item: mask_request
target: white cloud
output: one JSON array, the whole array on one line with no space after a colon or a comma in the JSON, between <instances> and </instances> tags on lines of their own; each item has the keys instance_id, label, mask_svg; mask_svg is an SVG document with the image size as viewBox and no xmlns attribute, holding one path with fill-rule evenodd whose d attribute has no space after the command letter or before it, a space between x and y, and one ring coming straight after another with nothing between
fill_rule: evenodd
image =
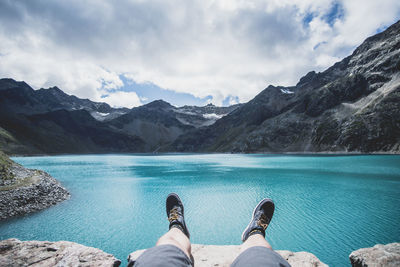
<instances>
[{"instance_id":1,"label":"white cloud","mask_svg":"<svg viewBox=\"0 0 400 267\"><path fill-rule=\"evenodd\" d=\"M118 92L110 93L101 99L97 99L97 101L107 102L109 104L114 107L126 107L130 108L135 107L142 105L141 101L137 94L135 92L131 92L117 91Z\"/></svg>"},{"instance_id":2,"label":"white cloud","mask_svg":"<svg viewBox=\"0 0 400 267\"><path fill-rule=\"evenodd\" d=\"M138 83L149 82L166 89L188 93L201 98L211 95L215 104L221 104L228 96L237 96L241 102L249 100L269 84L282 85L294 85L302 75L311 70L321 71L348 54L367 37L383 26L388 26L399 18L400 2L396 0L368 1L356 0L349 1L323 0L319 1L305 0L243 0L229 1L205 0L183 1L176 0L166 1L157 0L147 1L61 1L16 1L0 1L0 76L24 80L38 88L56 85L67 92L82 97L98 100L105 92L123 87L123 83L118 76L122 74ZM329 23L326 17L336 3L340 4L343 14ZM122 99L118 102L115 98L127 96L112 94L108 100L118 105L126 102ZM303 21L306 16L313 16L308 24ZM141 103L132 97L132 103Z\"/></svg>"}]
</instances>

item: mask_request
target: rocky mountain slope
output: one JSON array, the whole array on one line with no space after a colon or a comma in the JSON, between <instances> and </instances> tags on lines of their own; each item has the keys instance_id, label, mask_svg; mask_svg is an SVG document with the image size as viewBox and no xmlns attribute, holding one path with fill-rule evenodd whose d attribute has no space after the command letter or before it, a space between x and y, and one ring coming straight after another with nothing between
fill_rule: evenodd
<instances>
[{"instance_id":1,"label":"rocky mountain slope","mask_svg":"<svg viewBox=\"0 0 400 267\"><path fill-rule=\"evenodd\" d=\"M225 116L236 109L243 104L237 104L225 107L218 107L212 104L209 104L201 107L197 106L186 106L175 108L173 110L176 114L177 119L184 124L191 125L197 128L214 124L217 120Z\"/></svg>"},{"instance_id":2,"label":"rocky mountain slope","mask_svg":"<svg viewBox=\"0 0 400 267\"><path fill-rule=\"evenodd\" d=\"M116 132L106 124L96 120L85 110L68 111L63 109L44 113L29 115L0 112L0 124L6 132L0 139L1 149L8 153L21 154L63 153L96 153L119 152L128 152L132 151L143 152L145 148L145 142L138 137ZM7 139L7 136L12 137Z\"/></svg>"},{"instance_id":3,"label":"rocky mountain slope","mask_svg":"<svg viewBox=\"0 0 400 267\"><path fill-rule=\"evenodd\" d=\"M302 77L296 85L291 87L269 86L253 99L210 126L192 130L182 135L168 147L164 147L166 151L191 151L250 152L299 152L344 151L367 152L400 152L400 21L382 32L367 39L352 54L323 72L317 73L313 71Z\"/></svg>"},{"instance_id":4,"label":"rocky mountain slope","mask_svg":"<svg viewBox=\"0 0 400 267\"><path fill-rule=\"evenodd\" d=\"M179 136L193 129L198 128L204 125L210 125L220 118L241 105L236 105L228 107L217 107L211 104L203 107L189 106L179 107L175 107L168 103L162 100L157 100L148 104L134 108L126 114L107 122L112 128L122 133L126 133L137 136L146 142L146 151L156 151L166 144L173 142Z\"/></svg>"},{"instance_id":5,"label":"rocky mountain slope","mask_svg":"<svg viewBox=\"0 0 400 267\"><path fill-rule=\"evenodd\" d=\"M175 140L180 135L186 131L194 128L194 126L188 124L184 124L176 118L175 108L167 102L159 100L133 109L128 113L110 121L109 125L122 133L128 133L139 137L143 140L146 140L146 151L154 152L160 147Z\"/></svg>"},{"instance_id":6,"label":"rocky mountain slope","mask_svg":"<svg viewBox=\"0 0 400 267\"><path fill-rule=\"evenodd\" d=\"M94 102L87 99L81 99L75 96L67 94L57 87L53 87L46 89L33 90L29 85L24 82L19 82L6 78L4 79L0 79L0 106L7 109L10 112L29 114L38 114L62 109L70 111L77 110L86 110L95 118L100 121L112 119L128 112L130 110L126 108L111 108L108 104L100 102Z\"/></svg>"},{"instance_id":7,"label":"rocky mountain slope","mask_svg":"<svg viewBox=\"0 0 400 267\"><path fill-rule=\"evenodd\" d=\"M175 107L164 101L158 100L134 109L120 108L112 108L108 104L82 99L66 94L57 87L35 90L24 82L18 82L11 79L0 79L0 149L8 153L21 154L66 153L99 153L122 152L153 152L173 141L180 135L194 128L212 124L219 118L240 106L220 107L209 105L202 107L189 106Z\"/></svg>"},{"instance_id":8,"label":"rocky mountain slope","mask_svg":"<svg viewBox=\"0 0 400 267\"><path fill-rule=\"evenodd\" d=\"M121 151L127 151L127 147L133 147L140 152L144 150L144 142L136 137L117 133L101 121L122 115L130 110L125 108L119 109L112 108L106 103L93 102L87 99L81 99L66 94L56 87L45 89L34 90L24 82L18 82L11 79L0 79L0 149L7 153L20 154L65 153L87 153ZM96 119L97 114L105 114L109 113L108 117L103 116L100 120Z\"/></svg>"}]
</instances>

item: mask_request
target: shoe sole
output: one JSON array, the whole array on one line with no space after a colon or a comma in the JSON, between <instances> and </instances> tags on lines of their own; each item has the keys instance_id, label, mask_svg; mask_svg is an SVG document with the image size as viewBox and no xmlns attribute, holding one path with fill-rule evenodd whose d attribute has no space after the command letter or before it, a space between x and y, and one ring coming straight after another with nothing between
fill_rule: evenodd
<instances>
[{"instance_id":1,"label":"shoe sole","mask_svg":"<svg viewBox=\"0 0 400 267\"><path fill-rule=\"evenodd\" d=\"M254 219L256 209L261 206L265 203L268 202L270 202L275 203L271 200L273 199L266 198L262 200L256 205L256 206L253 210L252 218L251 219L248 225L243 232L241 238L243 243L244 241L244 237L245 233L250 226L250 225ZM272 221L272 218L271 219Z\"/></svg>"}]
</instances>

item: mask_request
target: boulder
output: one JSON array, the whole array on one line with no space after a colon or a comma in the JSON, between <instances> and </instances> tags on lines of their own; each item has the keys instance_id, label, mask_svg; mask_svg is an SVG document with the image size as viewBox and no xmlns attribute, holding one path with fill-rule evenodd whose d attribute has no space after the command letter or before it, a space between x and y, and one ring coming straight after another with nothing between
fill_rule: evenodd
<instances>
[{"instance_id":1,"label":"boulder","mask_svg":"<svg viewBox=\"0 0 400 267\"><path fill-rule=\"evenodd\" d=\"M192 244L192 253L196 267L207 267L212 266L225 267L229 267L233 260L241 253L240 246L236 245L216 246L218 245L206 245ZM287 260L292 267L325 267L329 266L322 262L314 255L310 253L306 252L293 252L285 250L277 250L276 252L280 254L283 258ZM131 253L128 258L128 262L132 263L146 250L138 250Z\"/></svg>"},{"instance_id":2,"label":"boulder","mask_svg":"<svg viewBox=\"0 0 400 267\"><path fill-rule=\"evenodd\" d=\"M400 266L400 243L391 243L386 245L378 244L373 247L367 248L362 248L352 252L349 257L351 263L353 267L395 267Z\"/></svg>"},{"instance_id":3,"label":"boulder","mask_svg":"<svg viewBox=\"0 0 400 267\"><path fill-rule=\"evenodd\" d=\"M119 266L121 262L112 255L105 252L99 249L90 247L75 243L66 241L51 242L45 241L21 241L17 239L9 239L0 241L0 266L7 266L11 267L16 266L39 266L43 267L58 266L80 266L82 267L97 266L109 267L114 266Z\"/></svg>"}]
</instances>

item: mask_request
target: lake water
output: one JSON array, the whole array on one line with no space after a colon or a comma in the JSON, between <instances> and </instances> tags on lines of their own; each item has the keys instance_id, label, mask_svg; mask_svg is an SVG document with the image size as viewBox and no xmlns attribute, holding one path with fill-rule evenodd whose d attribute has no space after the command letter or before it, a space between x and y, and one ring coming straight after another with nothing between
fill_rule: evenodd
<instances>
[{"instance_id":1,"label":"lake water","mask_svg":"<svg viewBox=\"0 0 400 267\"><path fill-rule=\"evenodd\" d=\"M59 180L71 193L71 199L43 211L0 223L0 239L14 237L23 240L67 240L99 248L118 257L125 267L127 255L134 250L153 246L157 240L168 228L165 211L165 198L171 191L179 194L185 206L185 216L193 243L210 244L240 244L241 233L247 225L254 207L262 198L268 197L274 199L276 206L275 214L267 232L267 239L275 249L311 252L331 266L350 266L348 256L353 250L378 244L400 241L400 156L385 155L343 156L247 155L214 154L176 155L86 155L39 157L17 157L13 159L27 167L45 170Z\"/></svg>"}]
</instances>

